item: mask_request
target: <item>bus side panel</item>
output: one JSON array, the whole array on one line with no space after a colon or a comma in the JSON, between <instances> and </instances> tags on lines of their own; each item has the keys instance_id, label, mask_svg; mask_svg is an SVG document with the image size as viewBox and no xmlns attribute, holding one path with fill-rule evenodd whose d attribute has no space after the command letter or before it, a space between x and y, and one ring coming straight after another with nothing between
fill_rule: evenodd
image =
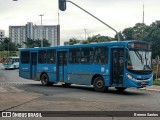
<instances>
[{"instance_id":1,"label":"bus side panel","mask_svg":"<svg viewBox=\"0 0 160 120\"><path fill-rule=\"evenodd\" d=\"M68 77L69 75L68 80L69 78L68 82L70 83L79 84L84 84L89 85L91 84L91 80L93 75L90 73L92 73L92 69L91 69L90 65L79 65L75 64L73 65L69 65L68 68Z\"/></svg>"},{"instance_id":2,"label":"bus side panel","mask_svg":"<svg viewBox=\"0 0 160 120\"><path fill-rule=\"evenodd\" d=\"M48 68L48 70L46 71L48 75L50 83L51 82L56 82L56 69L55 64L47 64Z\"/></svg>"},{"instance_id":3,"label":"bus side panel","mask_svg":"<svg viewBox=\"0 0 160 120\"><path fill-rule=\"evenodd\" d=\"M44 73L48 75L50 83L51 82L56 82L56 71L55 64L38 64L37 67L37 80L40 80L40 76Z\"/></svg>"},{"instance_id":4,"label":"bus side panel","mask_svg":"<svg viewBox=\"0 0 160 120\"><path fill-rule=\"evenodd\" d=\"M30 65L28 64L20 64L19 69L19 76L23 78L30 79L31 79L30 76L31 76L30 73Z\"/></svg>"},{"instance_id":5,"label":"bus side panel","mask_svg":"<svg viewBox=\"0 0 160 120\"><path fill-rule=\"evenodd\" d=\"M87 64L89 65L84 65L78 64L80 65L74 64L75 65L71 64L73 65L69 65L68 70L69 77L67 78L69 78L68 83L80 84L91 85L91 81L93 77L93 76L97 74L102 76L105 81L105 85L108 86L109 86L110 82L109 81L110 78L109 73L109 68L107 66L103 65L89 64L91 65Z\"/></svg>"}]
</instances>

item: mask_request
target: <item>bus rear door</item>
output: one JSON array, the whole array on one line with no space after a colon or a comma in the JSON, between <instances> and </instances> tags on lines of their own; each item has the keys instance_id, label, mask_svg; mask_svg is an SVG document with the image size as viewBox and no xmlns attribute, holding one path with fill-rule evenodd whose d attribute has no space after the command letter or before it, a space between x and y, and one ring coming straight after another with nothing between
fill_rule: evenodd
<instances>
[{"instance_id":1,"label":"bus rear door","mask_svg":"<svg viewBox=\"0 0 160 120\"><path fill-rule=\"evenodd\" d=\"M57 51L57 63L56 61L57 65L56 76L57 82L65 82L67 79L67 57L68 51Z\"/></svg>"},{"instance_id":2,"label":"bus rear door","mask_svg":"<svg viewBox=\"0 0 160 120\"><path fill-rule=\"evenodd\" d=\"M30 74L30 78L34 80L38 79L37 78L37 52L31 52L31 61Z\"/></svg>"},{"instance_id":3,"label":"bus rear door","mask_svg":"<svg viewBox=\"0 0 160 120\"><path fill-rule=\"evenodd\" d=\"M123 86L123 82L124 68L124 48L112 48L111 51L111 86Z\"/></svg>"}]
</instances>

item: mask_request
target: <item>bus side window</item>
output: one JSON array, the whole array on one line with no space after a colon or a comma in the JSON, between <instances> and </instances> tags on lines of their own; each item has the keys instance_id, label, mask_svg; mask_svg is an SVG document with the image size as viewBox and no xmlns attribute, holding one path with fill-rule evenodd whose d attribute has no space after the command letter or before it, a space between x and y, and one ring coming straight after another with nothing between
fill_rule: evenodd
<instances>
[{"instance_id":1,"label":"bus side window","mask_svg":"<svg viewBox=\"0 0 160 120\"><path fill-rule=\"evenodd\" d=\"M95 51L94 63L99 64L104 64L108 63L108 48L106 47L97 47L96 46Z\"/></svg>"},{"instance_id":2,"label":"bus side window","mask_svg":"<svg viewBox=\"0 0 160 120\"><path fill-rule=\"evenodd\" d=\"M45 50L42 50L38 52L38 62L44 64L42 63L46 63L47 59L47 54Z\"/></svg>"},{"instance_id":3,"label":"bus side window","mask_svg":"<svg viewBox=\"0 0 160 120\"><path fill-rule=\"evenodd\" d=\"M71 63L75 64L76 62L76 64L80 63L80 49L70 49L69 52L69 63Z\"/></svg>"},{"instance_id":4,"label":"bus side window","mask_svg":"<svg viewBox=\"0 0 160 120\"><path fill-rule=\"evenodd\" d=\"M94 54L93 48L82 48L81 51L81 63L93 63L93 52Z\"/></svg>"},{"instance_id":5,"label":"bus side window","mask_svg":"<svg viewBox=\"0 0 160 120\"><path fill-rule=\"evenodd\" d=\"M47 63L50 64L55 64L55 58L56 60L55 55L55 50L48 50L47 53Z\"/></svg>"},{"instance_id":6,"label":"bus side window","mask_svg":"<svg viewBox=\"0 0 160 120\"><path fill-rule=\"evenodd\" d=\"M12 59L12 64L14 64L15 60L16 59Z\"/></svg>"},{"instance_id":7,"label":"bus side window","mask_svg":"<svg viewBox=\"0 0 160 120\"><path fill-rule=\"evenodd\" d=\"M28 51L22 51L21 54L21 63L24 64L28 64L30 60L30 52Z\"/></svg>"}]
</instances>

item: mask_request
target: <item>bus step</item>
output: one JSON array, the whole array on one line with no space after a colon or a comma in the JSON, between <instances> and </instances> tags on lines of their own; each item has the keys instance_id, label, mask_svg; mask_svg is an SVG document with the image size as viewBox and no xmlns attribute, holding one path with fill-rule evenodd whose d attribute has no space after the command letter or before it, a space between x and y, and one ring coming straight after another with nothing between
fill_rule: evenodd
<instances>
[{"instance_id":1,"label":"bus step","mask_svg":"<svg viewBox=\"0 0 160 120\"><path fill-rule=\"evenodd\" d=\"M65 84L65 82L57 82L58 86L59 85Z\"/></svg>"}]
</instances>

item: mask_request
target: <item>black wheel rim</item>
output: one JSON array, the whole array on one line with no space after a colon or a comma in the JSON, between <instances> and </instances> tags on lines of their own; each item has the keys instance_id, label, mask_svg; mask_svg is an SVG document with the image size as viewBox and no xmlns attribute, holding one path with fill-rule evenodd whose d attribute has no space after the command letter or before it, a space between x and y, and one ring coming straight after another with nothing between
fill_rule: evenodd
<instances>
[{"instance_id":1,"label":"black wheel rim","mask_svg":"<svg viewBox=\"0 0 160 120\"><path fill-rule=\"evenodd\" d=\"M48 83L46 82L48 81L46 76L44 75L42 78L43 85L44 84Z\"/></svg>"},{"instance_id":2,"label":"black wheel rim","mask_svg":"<svg viewBox=\"0 0 160 120\"><path fill-rule=\"evenodd\" d=\"M96 84L97 88L99 89L103 88L104 84L102 80L98 80Z\"/></svg>"}]
</instances>

